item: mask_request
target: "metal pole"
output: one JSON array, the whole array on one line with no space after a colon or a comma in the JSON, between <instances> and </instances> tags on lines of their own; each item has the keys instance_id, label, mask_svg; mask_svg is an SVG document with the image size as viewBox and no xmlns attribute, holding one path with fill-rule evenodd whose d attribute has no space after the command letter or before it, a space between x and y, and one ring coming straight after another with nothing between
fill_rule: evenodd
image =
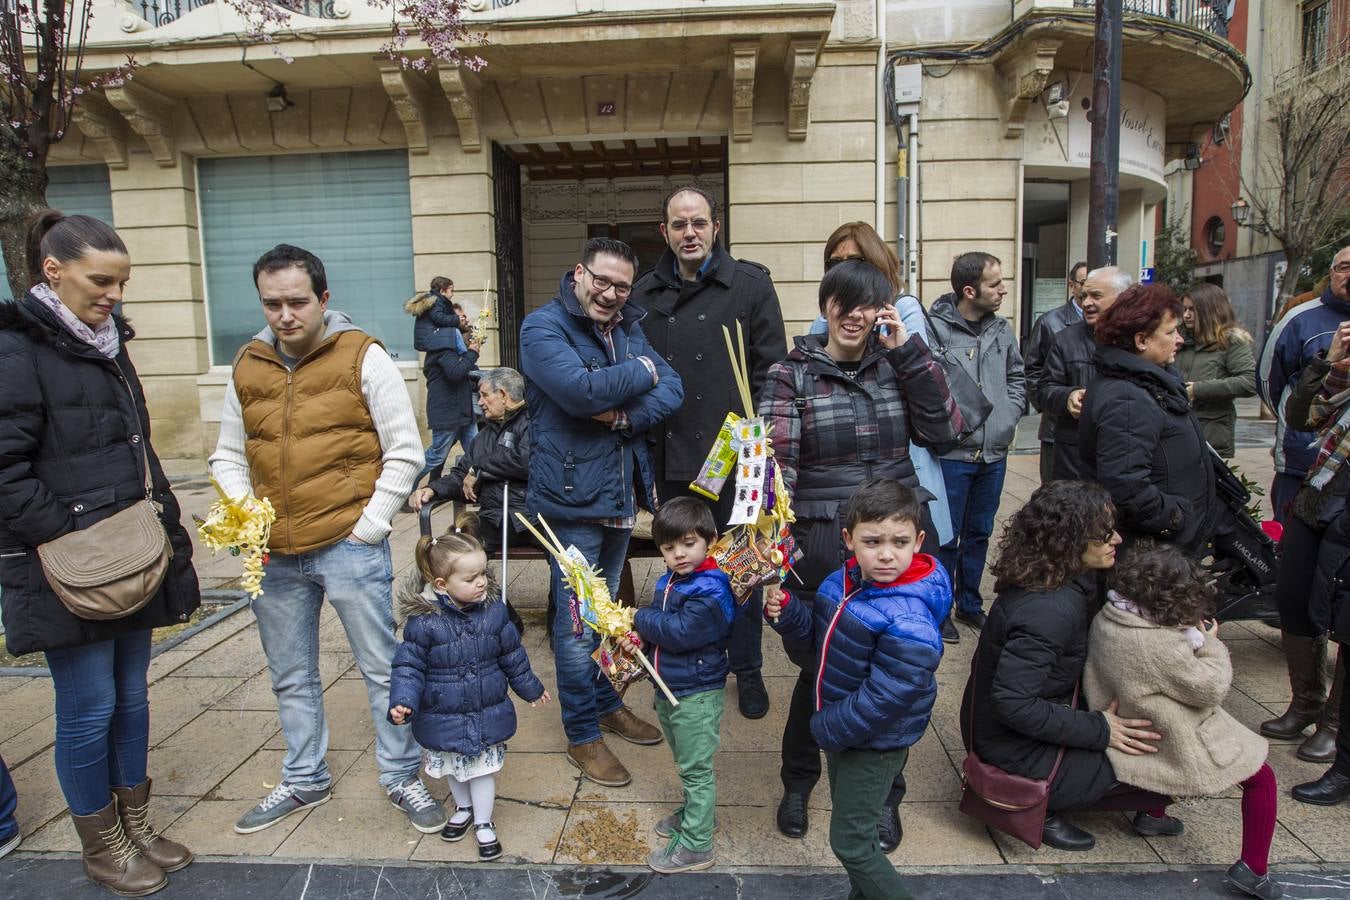
<instances>
[{"instance_id":1,"label":"metal pole","mask_svg":"<svg viewBox=\"0 0 1350 900\"><path fill-rule=\"evenodd\" d=\"M1116 265L1117 256L1120 93L1120 81L1122 46L1122 0L1097 0L1091 123L1090 193L1087 243L1089 268Z\"/></svg>"},{"instance_id":2,"label":"metal pole","mask_svg":"<svg viewBox=\"0 0 1350 900\"><path fill-rule=\"evenodd\" d=\"M508 532L509 496L510 482L508 478L503 484L501 539L501 594L504 602L506 598L507 586L508 540Z\"/></svg>"},{"instance_id":3,"label":"metal pole","mask_svg":"<svg viewBox=\"0 0 1350 900\"><path fill-rule=\"evenodd\" d=\"M897 135L899 139L897 163L897 223L896 246L897 257L900 263L902 279L905 283L903 289L914 294L913 288L908 284L907 247L910 225L908 218L908 149L904 141L903 122L897 128Z\"/></svg>"}]
</instances>

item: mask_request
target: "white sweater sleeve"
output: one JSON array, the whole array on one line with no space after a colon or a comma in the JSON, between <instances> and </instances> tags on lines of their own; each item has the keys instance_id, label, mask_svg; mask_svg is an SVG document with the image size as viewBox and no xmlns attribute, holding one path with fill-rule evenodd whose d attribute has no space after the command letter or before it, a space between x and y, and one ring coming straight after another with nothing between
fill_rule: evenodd
<instances>
[{"instance_id":1,"label":"white sweater sleeve","mask_svg":"<svg viewBox=\"0 0 1350 900\"><path fill-rule=\"evenodd\" d=\"M217 447L208 462L211 474L229 496L235 497L253 494L250 471L245 452L245 432L238 395L231 377L226 386Z\"/></svg>"},{"instance_id":2,"label":"white sweater sleeve","mask_svg":"<svg viewBox=\"0 0 1350 900\"><path fill-rule=\"evenodd\" d=\"M407 499L424 464L423 448L412 405L400 371L384 349L373 344L367 351L363 362L361 386L382 447L382 470L371 497L353 531L354 538L370 543L379 543L390 533L392 519Z\"/></svg>"}]
</instances>

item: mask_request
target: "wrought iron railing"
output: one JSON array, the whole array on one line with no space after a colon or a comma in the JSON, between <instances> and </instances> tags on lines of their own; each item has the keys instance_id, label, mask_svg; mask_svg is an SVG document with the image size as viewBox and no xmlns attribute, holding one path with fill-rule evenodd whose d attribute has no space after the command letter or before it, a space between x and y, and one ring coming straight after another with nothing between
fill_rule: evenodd
<instances>
[{"instance_id":1,"label":"wrought iron railing","mask_svg":"<svg viewBox=\"0 0 1350 900\"><path fill-rule=\"evenodd\" d=\"M160 27L176 20L194 10L215 2L215 0L140 0L141 15L154 27ZM334 8L338 0L270 0L275 4L295 14L319 18L334 19L341 18Z\"/></svg>"},{"instance_id":2,"label":"wrought iron railing","mask_svg":"<svg viewBox=\"0 0 1350 900\"><path fill-rule=\"evenodd\" d=\"M1229 21L1227 0L1123 0L1123 12L1127 15L1142 15L1166 19L1227 38ZM1095 0L1075 0L1075 7L1096 8Z\"/></svg>"}]
</instances>

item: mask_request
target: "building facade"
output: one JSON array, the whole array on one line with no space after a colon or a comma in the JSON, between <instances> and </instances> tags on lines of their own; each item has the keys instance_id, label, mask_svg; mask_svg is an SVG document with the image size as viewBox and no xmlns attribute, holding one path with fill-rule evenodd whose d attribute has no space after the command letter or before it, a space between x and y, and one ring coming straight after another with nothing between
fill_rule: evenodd
<instances>
[{"instance_id":1,"label":"building facade","mask_svg":"<svg viewBox=\"0 0 1350 900\"><path fill-rule=\"evenodd\" d=\"M1248 56L1253 86L1241 104L1196 142L1189 152L1191 166L1175 163L1169 167L1168 180L1171 214L1188 234L1198 263L1194 273L1198 279L1217 283L1225 289L1244 327L1263 343L1271 318L1282 304L1281 283L1286 267L1283 250L1248 203L1255 193L1275 199L1284 187L1279 181L1277 137L1270 107L1322 80L1337 77L1343 85L1350 65L1350 0L1246 0L1236 5L1228 38ZM1343 163L1344 179L1350 179L1350 162ZM1241 223L1234 215L1245 214ZM1349 205L1339 215L1350 213Z\"/></svg>"},{"instance_id":2,"label":"building facade","mask_svg":"<svg viewBox=\"0 0 1350 900\"><path fill-rule=\"evenodd\" d=\"M867 220L905 252L912 289L928 303L946 291L951 259L976 248L1002 257L1012 299L1005 311L1025 333L1036 313L1063 301L1067 265L1085 253L1093 11L1069 0L780 2L765 0L468 0L466 22L486 35L481 72L439 65L426 75L380 57L388 16L355 0L287 0L292 19L273 47L242 41L247 29L226 4L207 0L98 0L86 66L111 68L133 53L139 65L130 82L84 98L73 133L53 151L51 199L73 210L108 215L127 241L134 268L124 307L138 329L135 357L146 384L159 452L191 469L212 449L229 365L238 347L263 324L250 274L252 260L273 244L290 241L317 252L328 266L333 307L347 311L395 354L419 409L422 389L403 300L441 274L454 279L458 300L494 311L484 364L515 362L519 320L551 297L587 235L611 235L631 242L648 265L660 253L660 201L673 186L693 182L714 193L732 254L770 267L793 335L815 317L824 239L843 221ZM1131 270L1148 265L1165 167L1242 98L1248 73L1241 54L1225 38L1226 14L1207 5L1130 0L1125 30L1119 258Z\"/></svg>"}]
</instances>

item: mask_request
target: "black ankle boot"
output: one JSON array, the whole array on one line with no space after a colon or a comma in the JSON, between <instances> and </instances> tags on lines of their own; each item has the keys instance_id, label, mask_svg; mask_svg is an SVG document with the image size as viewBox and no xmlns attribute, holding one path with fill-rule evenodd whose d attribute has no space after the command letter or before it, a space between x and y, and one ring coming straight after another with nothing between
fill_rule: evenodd
<instances>
[{"instance_id":1,"label":"black ankle boot","mask_svg":"<svg viewBox=\"0 0 1350 900\"><path fill-rule=\"evenodd\" d=\"M1169 815L1154 817L1140 810L1133 818L1133 827L1136 833L1143 837L1178 836L1184 833L1184 824L1178 819Z\"/></svg>"},{"instance_id":2,"label":"black ankle boot","mask_svg":"<svg viewBox=\"0 0 1350 900\"><path fill-rule=\"evenodd\" d=\"M1060 817L1052 815L1046 818L1043 828L1043 843L1053 848L1068 851L1086 851L1095 848L1095 837L1090 833L1073 825Z\"/></svg>"},{"instance_id":3,"label":"black ankle boot","mask_svg":"<svg viewBox=\"0 0 1350 900\"><path fill-rule=\"evenodd\" d=\"M1304 803L1326 806L1334 806L1350 797L1350 777L1340 773L1333 768L1329 770L1318 780L1294 786L1291 793L1294 799Z\"/></svg>"},{"instance_id":4,"label":"black ankle boot","mask_svg":"<svg viewBox=\"0 0 1350 900\"><path fill-rule=\"evenodd\" d=\"M889 853L896 849L901 843L903 832L898 812L898 806L888 806L883 806L878 823L878 835L880 846L884 852Z\"/></svg>"},{"instance_id":5,"label":"black ankle boot","mask_svg":"<svg viewBox=\"0 0 1350 900\"><path fill-rule=\"evenodd\" d=\"M791 792L786 792L779 805L777 813L777 826L780 832L790 838L803 838L809 826L807 810L807 795Z\"/></svg>"}]
</instances>

